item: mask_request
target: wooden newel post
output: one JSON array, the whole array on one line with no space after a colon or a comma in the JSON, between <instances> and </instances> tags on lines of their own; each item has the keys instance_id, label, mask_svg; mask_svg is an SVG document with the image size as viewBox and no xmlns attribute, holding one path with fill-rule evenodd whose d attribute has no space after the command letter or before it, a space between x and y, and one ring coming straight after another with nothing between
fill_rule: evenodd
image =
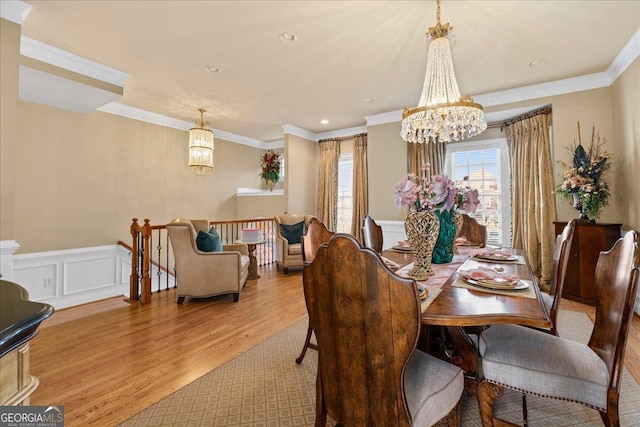
<instances>
[{"instance_id":1,"label":"wooden newel post","mask_svg":"<svg viewBox=\"0 0 640 427\"><path fill-rule=\"evenodd\" d=\"M138 220L137 218L133 218L131 228L130 226L130 231L132 238L131 263L130 288L129 301L137 300L139 293L138 263L138 238L139 226L137 222Z\"/></svg>"},{"instance_id":2,"label":"wooden newel post","mask_svg":"<svg viewBox=\"0 0 640 427\"><path fill-rule=\"evenodd\" d=\"M143 245L143 250L142 281L141 285L142 289L140 301L143 305L151 302L151 291L150 268L150 238L152 230L149 219L145 219L142 227Z\"/></svg>"}]
</instances>

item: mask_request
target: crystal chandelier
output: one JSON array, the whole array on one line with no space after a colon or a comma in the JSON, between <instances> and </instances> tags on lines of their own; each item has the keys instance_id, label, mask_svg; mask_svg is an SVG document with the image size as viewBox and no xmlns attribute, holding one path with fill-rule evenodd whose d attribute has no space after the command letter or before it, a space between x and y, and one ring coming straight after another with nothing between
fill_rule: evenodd
<instances>
[{"instance_id":1,"label":"crystal chandelier","mask_svg":"<svg viewBox=\"0 0 640 427\"><path fill-rule=\"evenodd\" d=\"M443 142L457 141L477 135L484 131L487 127L482 106L474 102L470 95L461 96L455 76L449 42L447 36L453 28L448 23L440 24L440 0L437 0L437 26L429 28L429 36L431 40L429 47L426 72L424 85L418 108L411 109L404 107L401 134L405 141L413 143L423 143L437 140Z\"/></svg>"},{"instance_id":2,"label":"crystal chandelier","mask_svg":"<svg viewBox=\"0 0 640 427\"><path fill-rule=\"evenodd\" d=\"M198 109L201 115L199 119L194 120L194 127L189 130L189 167L197 174L211 174L213 167L214 133L209 129L210 123L204 120L203 115L206 110Z\"/></svg>"}]
</instances>

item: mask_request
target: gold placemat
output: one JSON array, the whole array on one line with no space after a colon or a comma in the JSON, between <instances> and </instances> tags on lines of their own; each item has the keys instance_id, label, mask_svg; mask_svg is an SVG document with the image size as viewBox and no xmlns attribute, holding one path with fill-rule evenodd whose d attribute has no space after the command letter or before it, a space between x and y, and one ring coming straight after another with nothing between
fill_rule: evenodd
<instances>
[{"instance_id":1,"label":"gold placemat","mask_svg":"<svg viewBox=\"0 0 640 427\"><path fill-rule=\"evenodd\" d=\"M437 288L425 288L428 290L428 294L426 298L423 300L421 300L421 312L424 313L425 311L441 292L441 289Z\"/></svg>"},{"instance_id":2,"label":"gold placemat","mask_svg":"<svg viewBox=\"0 0 640 427\"><path fill-rule=\"evenodd\" d=\"M528 288L521 290L498 290L490 289L479 286L473 285L467 282L463 278L458 278L451 286L477 291L495 294L499 295L512 296L531 298L537 298L533 283L527 280L522 280L530 285Z\"/></svg>"}]
</instances>

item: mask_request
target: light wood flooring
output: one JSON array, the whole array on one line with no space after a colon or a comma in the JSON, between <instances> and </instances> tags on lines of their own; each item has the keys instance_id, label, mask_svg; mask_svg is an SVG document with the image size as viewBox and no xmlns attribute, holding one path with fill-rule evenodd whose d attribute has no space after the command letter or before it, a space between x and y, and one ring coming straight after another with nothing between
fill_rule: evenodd
<instances>
[{"instance_id":1,"label":"light wood flooring","mask_svg":"<svg viewBox=\"0 0 640 427\"><path fill-rule=\"evenodd\" d=\"M231 295L205 300L188 300L182 305L176 305L175 289L153 294L153 302L147 305L129 304L120 297L58 311L41 325L39 334L31 342L31 373L39 378L41 384L31 397L31 405L64 405L66 426L111 426L116 425L306 316L300 270L292 269L285 277L273 264L259 269L262 279L249 282L235 305ZM640 318L635 315L626 353L626 365L636 381L640 382ZM575 302L564 300L561 309L587 312L593 319L593 308Z\"/></svg>"}]
</instances>

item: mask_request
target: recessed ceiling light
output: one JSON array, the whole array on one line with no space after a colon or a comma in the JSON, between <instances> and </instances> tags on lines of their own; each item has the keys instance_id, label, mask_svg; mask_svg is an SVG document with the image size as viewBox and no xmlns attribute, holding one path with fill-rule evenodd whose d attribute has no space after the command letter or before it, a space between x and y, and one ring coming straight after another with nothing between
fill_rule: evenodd
<instances>
[{"instance_id":1,"label":"recessed ceiling light","mask_svg":"<svg viewBox=\"0 0 640 427\"><path fill-rule=\"evenodd\" d=\"M366 103L371 103L375 101L375 99L371 98L366 98L362 101Z\"/></svg>"},{"instance_id":2,"label":"recessed ceiling light","mask_svg":"<svg viewBox=\"0 0 640 427\"><path fill-rule=\"evenodd\" d=\"M293 42L296 41L297 37L295 34L286 32L281 32L283 33L280 33L279 37L281 41L289 42Z\"/></svg>"},{"instance_id":3,"label":"recessed ceiling light","mask_svg":"<svg viewBox=\"0 0 640 427\"><path fill-rule=\"evenodd\" d=\"M212 66L204 66L205 70L210 73L220 73L221 71L220 69Z\"/></svg>"},{"instance_id":4,"label":"recessed ceiling light","mask_svg":"<svg viewBox=\"0 0 640 427\"><path fill-rule=\"evenodd\" d=\"M542 64L545 62L544 59L537 59L539 60L535 60L528 62L527 66L530 67L534 67Z\"/></svg>"},{"instance_id":5,"label":"recessed ceiling light","mask_svg":"<svg viewBox=\"0 0 640 427\"><path fill-rule=\"evenodd\" d=\"M325 125L329 124L329 120L326 119L322 119L320 123L324 125Z\"/></svg>"}]
</instances>

